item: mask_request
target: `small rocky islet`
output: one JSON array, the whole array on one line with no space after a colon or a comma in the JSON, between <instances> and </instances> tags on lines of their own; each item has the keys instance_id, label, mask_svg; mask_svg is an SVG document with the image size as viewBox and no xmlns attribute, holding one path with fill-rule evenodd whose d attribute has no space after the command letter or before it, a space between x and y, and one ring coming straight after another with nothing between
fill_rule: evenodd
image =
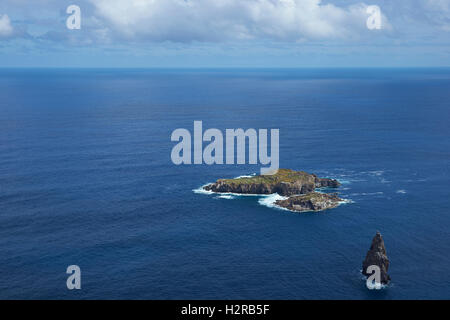
<instances>
[{"instance_id":1,"label":"small rocky islet","mask_svg":"<svg viewBox=\"0 0 450 320\"><path fill-rule=\"evenodd\" d=\"M203 187L204 190L219 193L252 194L256 194L267 195L276 193L287 198L282 200L276 200L275 205L295 212L318 211L334 208L344 201L335 194L322 193L315 191L318 188L336 188L341 185L338 180L326 178L320 178L315 175L302 171L296 171L288 169L279 169L277 173L273 175L261 175L249 177L241 177L233 179L220 179L213 183Z\"/></svg>"},{"instance_id":2,"label":"small rocky islet","mask_svg":"<svg viewBox=\"0 0 450 320\"><path fill-rule=\"evenodd\" d=\"M375 236L372 241L370 248L367 253L365 260L363 261L362 272L366 277L371 277L372 273L367 271L370 266L378 266L380 269L380 278L381 284L385 285L389 283L391 279L388 273L390 262L387 256L386 248L381 234L378 230Z\"/></svg>"}]
</instances>

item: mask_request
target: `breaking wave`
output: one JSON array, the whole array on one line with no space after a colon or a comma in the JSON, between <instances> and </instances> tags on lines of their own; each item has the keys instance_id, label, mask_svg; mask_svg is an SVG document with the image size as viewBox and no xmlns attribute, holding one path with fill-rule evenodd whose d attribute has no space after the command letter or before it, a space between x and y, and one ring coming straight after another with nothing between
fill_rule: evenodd
<instances>
[{"instance_id":1,"label":"breaking wave","mask_svg":"<svg viewBox=\"0 0 450 320\"><path fill-rule=\"evenodd\" d=\"M208 184L205 184L196 189L193 189L192 191L197 194L202 194L211 195L216 194L215 192L206 190L203 188L206 187L208 185L212 184L210 183L206 183Z\"/></svg>"},{"instance_id":2,"label":"breaking wave","mask_svg":"<svg viewBox=\"0 0 450 320\"><path fill-rule=\"evenodd\" d=\"M278 195L280 194L275 193L275 194L266 195L262 195L260 199L258 201L259 204L270 208L276 208L281 210L290 211L292 211L287 209L276 205L275 202L278 200L284 200L288 198L286 197Z\"/></svg>"},{"instance_id":3,"label":"breaking wave","mask_svg":"<svg viewBox=\"0 0 450 320\"><path fill-rule=\"evenodd\" d=\"M236 196L235 195L227 194L221 194L217 196L214 198L219 199L224 199L231 200L236 198Z\"/></svg>"}]
</instances>

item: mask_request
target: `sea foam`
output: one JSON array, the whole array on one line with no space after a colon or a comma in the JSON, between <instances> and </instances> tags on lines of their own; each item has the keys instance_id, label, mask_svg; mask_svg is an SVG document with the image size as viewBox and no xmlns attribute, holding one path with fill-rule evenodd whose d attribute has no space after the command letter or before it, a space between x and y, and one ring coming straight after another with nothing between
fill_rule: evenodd
<instances>
[{"instance_id":1,"label":"sea foam","mask_svg":"<svg viewBox=\"0 0 450 320\"><path fill-rule=\"evenodd\" d=\"M224 199L231 200L236 198L236 196L229 194L221 194L217 196L216 195L215 199Z\"/></svg>"},{"instance_id":2,"label":"sea foam","mask_svg":"<svg viewBox=\"0 0 450 320\"><path fill-rule=\"evenodd\" d=\"M278 195L280 194L275 193L275 194L266 195L262 195L260 199L259 198L258 203L264 206L271 208L276 208L282 210L291 211L287 209L276 205L275 202L278 200L285 200L288 198L286 197Z\"/></svg>"},{"instance_id":3,"label":"sea foam","mask_svg":"<svg viewBox=\"0 0 450 320\"><path fill-rule=\"evenodd\" d=\"M206 187L208 185L212 184L210 183L206 183L208 184L203 185L198 188L191 190L195 193L198 194L202 194L211 195L216 194L215 192L206 190L203 188Z\"/></svg>"}]
</instances>

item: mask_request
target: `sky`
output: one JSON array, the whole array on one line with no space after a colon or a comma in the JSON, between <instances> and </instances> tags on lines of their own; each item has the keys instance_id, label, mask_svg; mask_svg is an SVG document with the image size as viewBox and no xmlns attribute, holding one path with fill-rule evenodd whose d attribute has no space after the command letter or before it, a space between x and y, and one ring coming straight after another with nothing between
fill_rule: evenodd
<instances>
[{"instance_id":1,"label":"sky","mask_svg":"<svg viewBox=\"0 0 450 320\"><path fill-rule=\"evenodd\" d=\"M156 67L166 68L171 67L195 68L208 67L429 67L450 66L450 0L368 0L364 2L355 0L141 0L0 0L0 67L121 67L125 68ZM80 29L69 29L66 22L73 12L67 13L67 9L71 4L80 7ZM376 5L380 10L380 24L375 28L369 28L367 21L373 18L367 7Z\"/></svg>"}]
</instances>

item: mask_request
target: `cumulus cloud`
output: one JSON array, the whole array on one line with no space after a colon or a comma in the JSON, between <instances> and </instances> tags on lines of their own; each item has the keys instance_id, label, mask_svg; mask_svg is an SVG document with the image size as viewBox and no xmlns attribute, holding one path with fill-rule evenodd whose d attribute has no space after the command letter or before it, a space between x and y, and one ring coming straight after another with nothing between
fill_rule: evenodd
<instances>
[{"instance_id":1,"label":"cumulus cloud","mask_svg":"<svg viewBox=\"0 0 450 320\"><path fill-rule=\"evenodd\" d=\"M0 13L0 38L3 37L8 37L12 35L14 30L11 24L10 18L6 14L2 15Z\"/></svg>"},{"instance_id":2,"label":"cumulus cloud","mask_svg":"<svg viewBox=\"0 0 450 320\"><path fill-rule=\"evenodd\" d=\"M346 39L356 37L362 32L367 32L366 21L368 16L366 11L367 5L361 3L345 7L340 7L329 3L325 4L318 0L164 0L91 0L97 15L103 20L114 35L129 39L146 39L154 41L172 41L179 42L265 39L287 41L299 41L329 39ZM383 18L387 24L387 19Z\"/></svg>"}]
</instances>

